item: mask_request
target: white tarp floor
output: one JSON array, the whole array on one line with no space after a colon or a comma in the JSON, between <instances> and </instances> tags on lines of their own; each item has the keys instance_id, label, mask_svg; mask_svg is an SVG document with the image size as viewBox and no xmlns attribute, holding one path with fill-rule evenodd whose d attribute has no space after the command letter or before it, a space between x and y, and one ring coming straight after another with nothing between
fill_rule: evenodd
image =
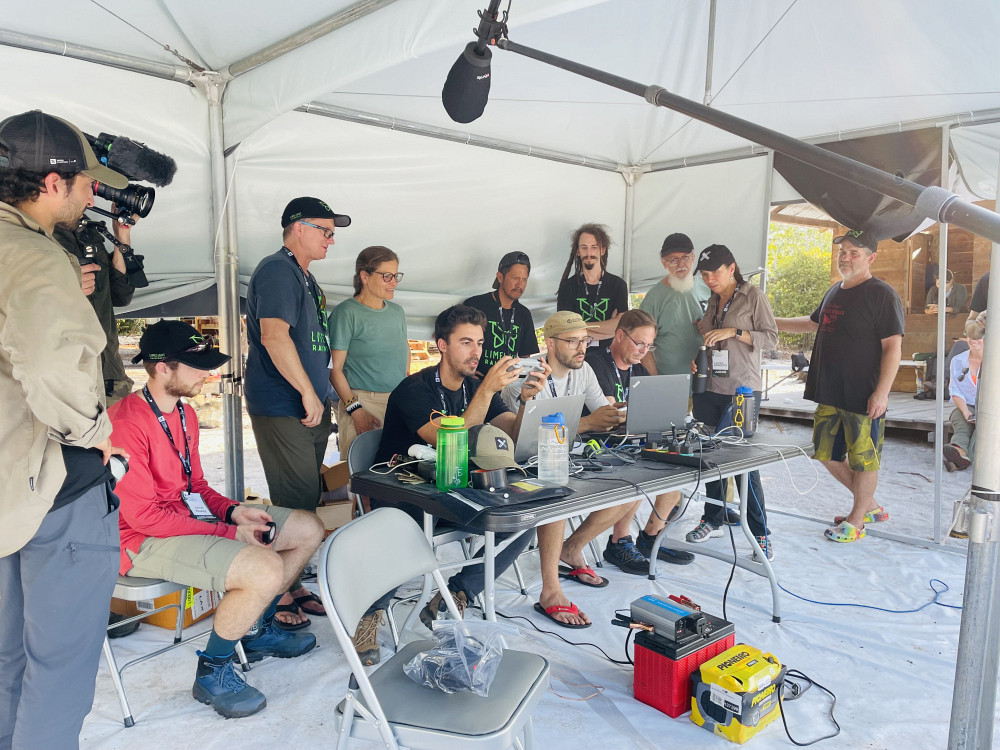
<instances>
[{"instance_id":1,"label":"white tarp floor","mask_svg":"<svg viewBox=\"0 0 1000 750\"><path fill-rule=\"evenodd\" d=\"M781 594L782 623L772 624L767 580L737 568L728 599L728 615L736 629L736 639L775 654L784 665L803 671L836 693L841 735L817 747L858 748L938 748L946 746L961 611L934 605L909 615L811 603ZM111 679L102 661L94 708L84 724L80 745L88 750L122 750L135 747L196 748L332 747L335 743L333 709L346 688L347 670L327 620L313 617L319 648L295 660L268 659L254 666L248 680L267 695L268 707L257 716L228 722L191 698L197 641L126 670L125 681L137 725L124 729ZM775 569L780 584L794 593L817 601L867 604L897 610L913 610L932 599L929 579L941 579L951 588L940 601L960 605L966 565L964 542L912 544L871 536L857 544L837 545L823 539L821 525L780 511L823 519L848 507L848 496L816 463L800 457L761 471L776 552ZM686 714L675 720L632 698L632 667L612 664L592 648L567 645L554 636L539 634L522 620L514 620L522 635L512 646L542 653L552 663L552 688L535 713L536 745L551 750L612 747L722 748L725 741L692 724ZM684 593L718 616L730 565L700 555L691 566L662 566L657 581L625 574L610 565L600 571L612 581L606 589L591 589L569 582L565 590L596 623L584 632L556 628L532 611L532 600L519 595L512 576L500 579L498 611L524 616L570 640L595 642L616 659L622 659L625 631L609 624L615 610L646 594ZM929 444L890 436L878 497L892 515L884 531L930 537L933 485L918 475L933 476L933 449ZM787 707L793 737L802 742L830 732L827 697L815 688ZM136 634L112 642L120 662L170 643L171 632L144 624ZM204 430L201 443L206 474L213 485L222 488L222 430ZM807 443L811 432L805 424L768 420L760 430L770 443ZM759 749L791 747L778 720L750 741ZM265 488L249 428L245 433L247 485ZM947 506L969 486L971 471L946 476L945 497ZM536 556L521 559L534 598L541 587ZM701 508L694 506L671 534L679 537L696 522ZM819 467L819 484L802 497L791 486L804 490L812 485ZM747 543L737 534L738 553L748 555ZM707 543L729 548L729 537ZM387 629L382 630L382 645L392 644Z\"/></svg>"}]
</instances>

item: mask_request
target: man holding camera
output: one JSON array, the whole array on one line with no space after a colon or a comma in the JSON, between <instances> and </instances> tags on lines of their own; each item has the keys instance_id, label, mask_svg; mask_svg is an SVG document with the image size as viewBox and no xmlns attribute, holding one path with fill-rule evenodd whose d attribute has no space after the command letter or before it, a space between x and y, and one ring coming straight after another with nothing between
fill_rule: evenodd
<instances>
[{"instance_id":1,"label":"man holding camera","mask_svg":"<svg viewBox=\"0 0 1000 750\"><path fill-rule=\"evenodd\" d=\"M118 546L117 499L111 491L107 463L113 453L110 423L102 405L103 382L99 359L106 342L96 316L81 291L80 271L52 237L56 223L77 221L92 203L96 180L123 189L127 179L99 163L81 131L68 122L35 110L0 121L0 399L4 412L0 441L0 668L0 749L76 748L83 720L93 704L95 680L117 569Z\"/></svg>"},{"instance_id":2,"label":"man holding camera","mask_svg":"<svg viewBox=\"0 0 1000 750\"><path fill-rule=\"evenodd\" d=\"M198 395L210 371L230 360L187 323L165 320L148 327L140 341L140 352L132 362L142 362L150 378L142 391L129 395L110 409L115 441L126 447L130 455L129 471L116 487L121 499L121 574L169 581L226 593L216 611L211 635L199 658L192 695L228 719L248 716L266 707L264 694L248 685L233 665L235 644L241 639L249 662L272 656L287 658L303 655L316 645L315 635L289 632L277 627L274 618L279 598L297 576L322 539L323 529L316 514L279 507L237 503L214 491L203 478L198 449L199 432L197 415L179 399Z\"/></svg>"}]
</instances>

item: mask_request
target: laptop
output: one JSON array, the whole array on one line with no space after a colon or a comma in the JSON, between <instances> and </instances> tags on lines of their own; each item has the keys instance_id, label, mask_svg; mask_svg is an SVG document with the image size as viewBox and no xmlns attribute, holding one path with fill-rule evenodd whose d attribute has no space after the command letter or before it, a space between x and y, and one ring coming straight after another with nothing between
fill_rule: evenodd
<instances>
[{"instance_id":1,"label":"laptop","mask_svg":"<svg viewBox=\"0 0 1000 750\"><path fill-rule=\"evenodd\" d=\"M586 397L584 394L529 400L525 406L519 434L515 447L514 458L521 465L537 454L538 429L544 416L560 412L565 416L568 441L573 441L577 433L579 423Z\"/></svg>"},{"instance_id":2,"label":"laptop","mask_svg":"<svg viewBox=\"0 0 1000 750\"><path fill-rule=\"evenodd\" d=\"M650 432L668 432L674 426L680 428L684 426L688 412L691 374L676 375L636 376L630 379L629 395L625 429L628 434L640 435Z\"/></svg>"}]
</instances>

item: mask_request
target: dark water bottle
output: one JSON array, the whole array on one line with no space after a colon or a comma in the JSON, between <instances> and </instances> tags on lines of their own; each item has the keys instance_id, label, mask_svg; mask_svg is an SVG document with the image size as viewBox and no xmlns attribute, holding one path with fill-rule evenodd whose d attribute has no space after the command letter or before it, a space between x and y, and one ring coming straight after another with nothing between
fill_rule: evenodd
<instances>
[{"instance_id":1,"label":"dark water bottle","mask_svg":"<svg viewBox=\"0 0 1000 750\"><path fill-rule=\"evenodd\" d=\"M706 346L700 346L695 358L696 372L693 378L692 385L692 393L696 394L700 394L705 392L707 385L709 357Z\"/></svg>"}]
</instances>

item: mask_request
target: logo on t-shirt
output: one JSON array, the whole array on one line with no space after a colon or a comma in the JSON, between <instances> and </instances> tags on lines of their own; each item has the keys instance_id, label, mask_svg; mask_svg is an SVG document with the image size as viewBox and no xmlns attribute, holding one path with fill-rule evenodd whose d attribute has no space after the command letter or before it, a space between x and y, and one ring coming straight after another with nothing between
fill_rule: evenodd
<instances>
[{"instance_id":1,"label":"logo on t-shirt","mask_svg":"<svg viewBox=\"0 0 1000 750\"><path fill-rule=\"evenodd\" d=\"M492 343L492 347L484 350L482 358L486 366L491 367L501 358L506 355L514 356L516 344L519 334L520 326L513 325L508 329L503 328L497 321L489 321Z\"/></svg>"},{"instance_id":2,"label":"logo on t-shirt","mask_svg":"<svg viewBox=\"0 0 1000 750\"><path fill-rule=\"evenodd\" d=\"M820 330L824 332L833 333L839 320L844 316L845 312L844 308L834 303L825 306L821 314Z\"/></svg>"},{"instance_id":3,"label":"logo on t-shirt","mask_svg":"<svg viewBox=\"0 0 1000 750\"><path fill-rule=\"evenodd\" d=\"M611 300L607 297L602 298L591 304L586 297L578 297L576 300L578 304L579 311L585 322L602 322L608 319L608 307Z\"/></svg>"}]
</instances>

